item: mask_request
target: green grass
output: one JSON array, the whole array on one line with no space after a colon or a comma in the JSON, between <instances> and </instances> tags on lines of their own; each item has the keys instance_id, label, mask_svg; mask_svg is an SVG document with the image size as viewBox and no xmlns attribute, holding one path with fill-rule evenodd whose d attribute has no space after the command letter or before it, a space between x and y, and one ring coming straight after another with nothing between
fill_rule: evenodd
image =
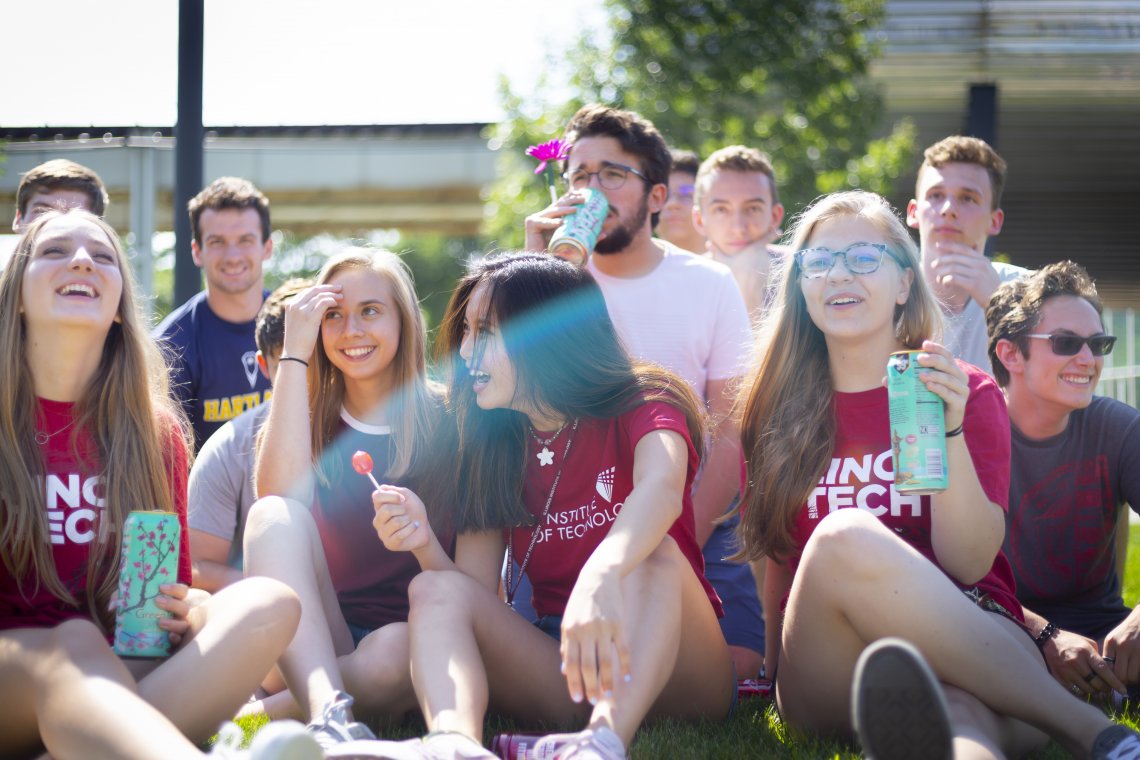
<instances>
[{"instance_id":1,"label":"green grass","mask_svg":"<svg viewBox=\"0 0 1140 760\"><path fill-rule=\"evenodd\" d=\"M741 701L732 718L726 722L687 724L666 721L644 727L638 734L631 748L631 757L635 760L658 758L688 760L751 757L779 757L794 760L810 760L860 757L856 747L843 743L823 740L791 731L780 723L770 702L757 699ZM1130 531L1123 594L1126 603L1133 607L1140 596L1140 526L1133 526ZM422 734L424 727L420 720L401 724L385 724L372 726L381 737L392 739L411 738ZM517 726L502 719L490 718L486 727L486 738L504 731L534 732L534 726ZM1050 743L1045 749L1031 756L1035 760L1062 760L1070 756L1055 743ZM265 723L264 718L239 721L248 737ZM1115 716L1120 721L1137 728L1140 712Z\"/></svg>"}]
</instances>

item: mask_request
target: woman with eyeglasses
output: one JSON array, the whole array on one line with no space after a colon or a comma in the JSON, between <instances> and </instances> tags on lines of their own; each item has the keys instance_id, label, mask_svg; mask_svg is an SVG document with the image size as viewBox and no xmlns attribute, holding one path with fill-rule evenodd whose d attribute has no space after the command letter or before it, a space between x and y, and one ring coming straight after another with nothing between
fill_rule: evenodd
<instances>
[{"instance_id":1,"label":"woman with eyeglasses","mask_svg":"<svg viewBox=\"0 0 1140 760\"><path fill-rule=\"evenodd\" d=\"M987 311L990 354L996 380L1005 390L1012 430L1011 478L1004 550L1010 559L1027 622L1056 679L1076 693L1103 695L1140 684L1140 613L1123 605L1117 561L1118 530L1128 535L1128 503L1140 510L1140 411L1119 401L1093 395L1106 355L1111 352L1116 337L1105 334L1100 299L1084 268L1067 261L1049 265L1018 281L1004 285L994 294Z\"/></svg>"},{"instance_id":2,"label":"woman with eyeglasses","mask_svg":"<svg viewBox=\"0 0 1140 760\"><path fill-rule=\"evenodd\" d=\"M786 721L799 728L841 737L856 732L868 757L885 758L1022 755L1045 744L1047 732L1075 755L1103 757L1107 749L1140 751L1140 735L1113 725L1098 709L1075 699L1051 677L1023 622L1008 562L1000 552L1008 487L1009 437L1004 403L994 380L977 368L958 362L937 341L940 312L919 272L918 251L891 206L878 195L855 191L823 197L801 215L793 231L794 264L787 267L758 344L762 347L745 400L741 434L748 473L742 500L742 555L753 561L766 556L767 665L774 675L777 704ZM927 387L944 401L949 488L930 495L899 494L894 488L885 368L891 352L916 349Z\"/></svg>"}]
</instances>

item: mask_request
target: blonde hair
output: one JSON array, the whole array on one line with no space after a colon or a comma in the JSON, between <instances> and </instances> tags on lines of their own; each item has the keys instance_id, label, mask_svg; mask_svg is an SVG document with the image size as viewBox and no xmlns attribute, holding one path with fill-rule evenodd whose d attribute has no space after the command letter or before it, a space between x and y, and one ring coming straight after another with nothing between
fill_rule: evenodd
<instances>
[{"instance_id":1,"label":"blonde hair","mask_svg":"<svg viewBox=\"0 0 1140 760\"><path fill-rule=\"evenodd\" d=\"M65 604L80 604L56 573L44 498L45 463L35 437L38 408L33 375L26 356L27 342L21 310L23 280L43 228L65 214L78 216L105 232L114 250L123 282L116 320L105 337L101 362L76 403L76 419L68 440L75 452L80 429L88 432L95 444L104 487L104 503L96 537L89 545L86 600L89 611L106 627L110 621L105 607L118 581L119 541L114 539L130 510L175 510L171 467L163 453L172 451L172 436L181 437L187 453L191 448L182 410L171 402L168 371L138 309L133 278L117 234L105 221L85 211L47 212L27 228L0 275L0 349L8 360L0 364L0 497L4 518L0 527L0 552L6 569L20 585L30 572Z\"/></svg>"},{"instance_id":2,"label":"blonde hair","mask_svg":"<svg viewBox=\"0 0 1140 760\"><path fill-rule=\"evenodd\" d=\"M734 145L717 150L702 162L696 174L694 192L694 203L699 207L704 197L708 192L716 173L724 171L733 171L741 173L757 173L767 177L773 205L778 202L778 198L774 170L768 155L756 149L740 145Z\"/></svg>"},{"instance_id":3,"label":"blonde hair","mask_svg":"<svg viewBox=\"0 0 1140 760\"><path fill-rule=\"evenodd\" d=\"M400 321L400 341L393 361L395 389L389 401L394 455L386 475L393 478L407 474L419 455L423 454L435 423L434 411L439 405L440 391L426 379L426 329L410 270L399 256L389 251L360 248L350 248L333 257L321 269L316 279L317 284L325 284L344 271L369 270L383 277L391 286ZM316 475L322 483L328 484L343 470L343 463L322 461L322 452L336 435L345 394L344 375L329 360L322 343L318 341L308 376L312 458Z\"/></svg>"},{"instance_id":4,"label":"blonde hair","mask_svg":"<svg viewBox=\"0 0 1140 760\"><path fill-rule=\"evenodd\" d=\"M792 535L797 514L827 468L833 452L836 426L832 410L833 385L824 333L812 322L803 294L798 264L790 260L784 267L774 303L759 329L757 362L744 387L741 431L743 450L747 463L747 482L741 501L742 516L739 531L742 547L738 557L754 560L764 556L781 556L794 550ZM794 252L803 249L819 225L835 218L852 217L868 220L882 232L892 252L913 272L907 303L895 307L895 335L899 342L911 349L921 348L923 340L940 336L941 318L936 301L921 275L918 250L896 212L884 198L870 192L851 191L820 197L797 218L792 234Z\"/></svg>"}]
</instances>

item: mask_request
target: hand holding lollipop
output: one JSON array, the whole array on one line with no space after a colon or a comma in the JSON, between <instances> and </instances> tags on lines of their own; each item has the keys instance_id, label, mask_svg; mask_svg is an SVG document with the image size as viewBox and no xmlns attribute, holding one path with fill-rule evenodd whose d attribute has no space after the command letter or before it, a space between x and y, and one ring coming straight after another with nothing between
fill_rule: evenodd
<instances>
[{"instance_id":1,"label":"hand holding lollipop","mask_svg":"<svg viewBox=\"0 0 1140 760\"><path fill-rule=\"evenodd\" d=\"M366 475L371 481L377 490L380 490L380 485L372 474L373 465L373 461L369 453L362 450L357 450L352 457L352 465L355 471L362 475Z\"/></svg>"}]
</instances>

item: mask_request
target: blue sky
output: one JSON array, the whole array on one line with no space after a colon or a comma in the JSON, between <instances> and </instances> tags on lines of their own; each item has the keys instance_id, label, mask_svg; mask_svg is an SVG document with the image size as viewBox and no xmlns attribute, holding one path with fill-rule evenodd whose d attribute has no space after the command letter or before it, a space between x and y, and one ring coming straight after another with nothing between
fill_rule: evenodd
<instances>
[{"instance_id":1,"label":"blue sky","mask_svg":"<svg viewBox=\"0 0 1140 760\"><path fill-rule=\"evenodd\" d=\"M479 0L475 3L456 0L206 0L203 120L206 125L387 124L496 121L500 114L496 87L499 75L506 74L518 90L526 92L547 64L547 55L563 51L582 29L604 28L603 0ZM6 33L0 47L0 126L172 125L176 118L177 0L115 0L114 4L56 0L22 3L6 12Z\"/></svg>"}]
</instances>

